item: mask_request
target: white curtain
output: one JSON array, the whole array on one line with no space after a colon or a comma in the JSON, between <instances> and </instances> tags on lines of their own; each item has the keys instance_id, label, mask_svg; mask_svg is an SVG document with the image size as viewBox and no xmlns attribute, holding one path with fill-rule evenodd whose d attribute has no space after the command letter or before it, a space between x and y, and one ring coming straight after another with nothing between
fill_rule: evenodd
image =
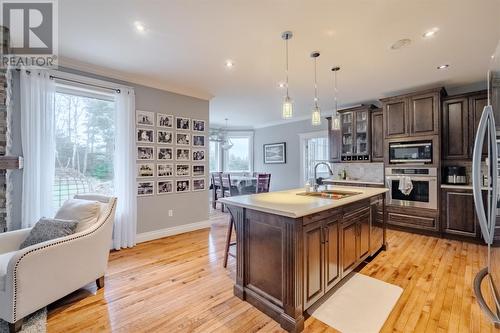
<instances>
[{"instance_id":1,"label":"white curtain","mask_svg":"<svg viewBox=\"0 0 500 333\"><path fill-rule=\"evenodd\" d=\"M21 70L20 77L21 119L21 130L22 148L24 160L22 197L22 228L32 227L41 217L48 217L53 216L53 210L52 193L55 169L55 121L54 110L55 84L48 71L42 70L31 70L28 74L27 70Z\"/></svg>"},{"instance_id":2,"label":"white curtain","mask_svg":"<svg viewBox=\"0 0 500 333\"><path fill-rule=\"evenodd\" d=\"M120 93L116 93L116 127L114 169L114 181L115 193L118 199L113 236L113 246L117 251L121 248L133 247L136 243L137 211L137 203L135 177L135 97L133 89L122 88Z\"/></svg>"}]
</instances>

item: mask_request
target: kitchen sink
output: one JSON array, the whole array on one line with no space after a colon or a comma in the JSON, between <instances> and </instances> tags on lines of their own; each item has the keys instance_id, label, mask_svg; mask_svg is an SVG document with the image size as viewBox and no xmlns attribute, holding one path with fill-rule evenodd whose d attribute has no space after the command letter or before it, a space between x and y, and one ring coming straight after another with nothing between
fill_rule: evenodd
<instances>
[{"instance_id":1,"label":"kitchen sink","mask_svg":"<svg viewBox=\"0 0 500 333\"><path fill-rule=\"evenodd\" d=\"M348 191L338 190L322 190L324 191L314 192L303 192L297 193L297 195L306 196L318 197L332 199L342 199L361 194L361 192Z\"/></svg>"}]
</instances>

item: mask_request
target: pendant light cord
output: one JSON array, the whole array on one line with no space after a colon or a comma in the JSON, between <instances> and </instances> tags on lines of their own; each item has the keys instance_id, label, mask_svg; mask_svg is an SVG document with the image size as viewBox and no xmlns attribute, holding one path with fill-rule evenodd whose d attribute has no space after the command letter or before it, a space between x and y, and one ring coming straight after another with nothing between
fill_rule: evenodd
<instances>
[{"instance_id":1,"label":"pendant light cord","mask_svg":"<svg viewBox=\"0 0 500 333\"><path fill-rule=\"evenodd\" d=\"M287 38L285 42L286 56L286 95L288 98L289 94L288 86L289 84L289 63L288 56L289 58L288 51L288 40Z\"/></svg>"},{"instance_id":2,"label":"pendant light cord","mask_svg":"<svg viewBox=\"0 0 500 333\"><path fill-rule=\"evenodd\" d=\"M337 71L334 71L334 114L336 117L338 110L338 88L337 81Z\"/></svg>"},{"instance_id":3,"label":"pendant light cord","mask_svg":"<svg viewBox=\"0 0 500 333\"><path fill-rule=\"evenodd\" d=\"M317 76L317 59L315 56L314 61L314 74L315 86L314 84L315 92L315 107L318 107L318 93Z\"/></svg>"}]
</instances>

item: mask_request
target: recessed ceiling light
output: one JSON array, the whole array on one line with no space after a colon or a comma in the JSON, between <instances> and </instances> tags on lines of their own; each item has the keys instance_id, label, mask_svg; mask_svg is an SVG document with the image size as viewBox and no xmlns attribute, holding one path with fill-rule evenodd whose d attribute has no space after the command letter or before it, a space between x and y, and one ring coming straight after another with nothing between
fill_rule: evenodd
<instances>
[{"instance_id":1,"label":"recessed ceiling light","mask_svg":"<svg viewBox=\"0 0 500 333\"><path fill-rule=\"evenodd\" d=\"M145 31L145 27L141 22L137 21L135 22L134 23L135 27L138 32L143 32Z\"/></svg>"},{"instance_id":2,"label":"recessed ceiling light","mask_svg":"<svg viewBox=\"0 0 500 333\"><path fill-rule=\"evenodd\" d=\"M436 28L433 28L429 30L424 33L423 36L425 38L429 38L435 36L435 35L438 31L440 29Z\"/></svg>"},{"instance_id":3,"label":"recessed ceiling light","mask_svg":"<svg viewBox=\"0 0 500 333\"><path fill-rule=\"evenodd\" d=\"M234 67L234 62L231 60L226 60L225 65L227 68L231 68Z\"/></svg>"},{"instance_id":4,"label":"recessed ceiling light","mask_svg":"<svg viewBox=\"0 0 500 333\"><path fill-rule=\"evenodd\" d=\"M407 46L411 44L411 39L407 39L401 39L397 41L393 44L392 44L390 48L393 50L397 50Z\"/></svg>"},{"instance_id":5,"label":"recessed ceiling light","mask_svg":"<svg viewBox=\"0 0 500 333\"><path fill-rule=\"evenodd\" d=\"M438 66L437 69L441 69L440 70L448 68L450 65L448 64L445 64Z\"/></svg>"},{"instance_id":6,"label":"recessed ceiling light","mask_svg":"<svg viewBox=\"0 0 500 333\"><path fill-rule=\"evenodd\" d=\"M494 59L495 57L495 55L491 55L491 59Z\"/></svg>"}]
</instances>

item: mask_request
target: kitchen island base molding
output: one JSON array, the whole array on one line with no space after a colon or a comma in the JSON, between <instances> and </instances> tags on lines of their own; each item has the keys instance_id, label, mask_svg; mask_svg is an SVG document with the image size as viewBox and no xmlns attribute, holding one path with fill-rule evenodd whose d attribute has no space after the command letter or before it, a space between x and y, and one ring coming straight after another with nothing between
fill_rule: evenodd
<instances>
[{"instance_id":1,"label":"kitchen island base molding","mask_svg":"<svg viewBox=\"0 0 500 333\"><path fill-rule=\"evenodd\" d=\"M379 225L385 226L383 210L386 190L382 189L370 197L316 213L299 217L290 217L234 205L230 202L224 202L235 224L237 237L236 256L236 279L234 287L234 295L248 302L275 320L288 332L301 332L304 327L304 314L307 309L325 296L336 285L368 257L372 256L385 246L385 233ZM379 239L379 235L383 235L384 239Z\"/></svg>"}]
</instances>

